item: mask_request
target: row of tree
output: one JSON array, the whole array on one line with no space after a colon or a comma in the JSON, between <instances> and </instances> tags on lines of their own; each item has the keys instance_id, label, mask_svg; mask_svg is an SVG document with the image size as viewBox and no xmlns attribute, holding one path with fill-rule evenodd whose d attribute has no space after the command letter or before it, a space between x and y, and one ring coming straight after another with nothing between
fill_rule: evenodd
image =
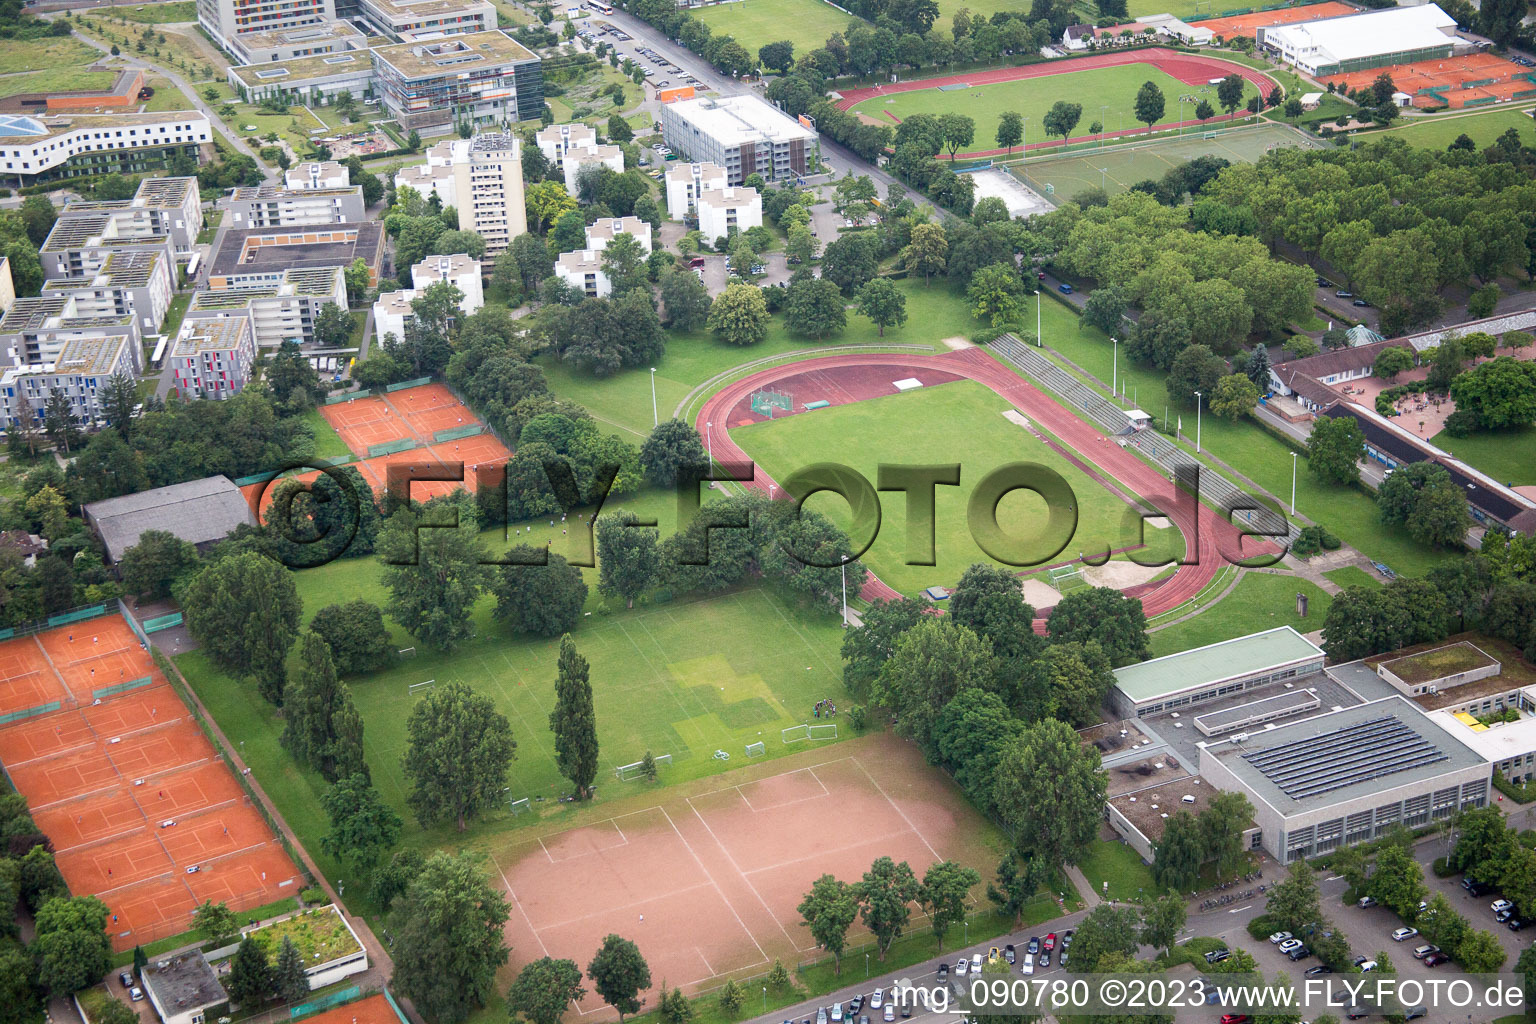
<instances>
[{"instance_id":1,"label":"row of tree","mask_svg":"<svg viewBox=\"0 0 1536 1024\"><path fill-rule=\"evenodd\" d=\"M848 883L826 873L817 878L796 909L818 947L832 954L835 972L840 974L841 958L846 947L847 931L858 918L874 937L882 962L893 942L903 934L910 922L914 905L925 914L940 953L946 933L966 919L971 890L981 882L979 872L948 860L931 864L920 881L908 863L883 856L876 859L858 882Z\"/></svg>"}]
</instances>

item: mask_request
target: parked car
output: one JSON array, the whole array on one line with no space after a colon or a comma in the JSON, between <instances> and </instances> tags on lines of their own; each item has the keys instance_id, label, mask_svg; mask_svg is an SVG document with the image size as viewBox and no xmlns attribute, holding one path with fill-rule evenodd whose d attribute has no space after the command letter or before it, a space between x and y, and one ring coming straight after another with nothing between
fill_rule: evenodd
<instances>
[{"instance_id":1,"label":"parked car","mask_svg":"<svg viewBox=\"0 0 1536 1024\"><path fill-rule=\"evenodd\" d=\"M1353 300L1353 306L1357 307L1366 308L1370 307L1371 304L1366 300L1357 298Z\"/></svg>"},{"instance_id":2,"label":"parked car","mask_svg":"<svg viewBox=\"0 0 1536 1024\"><path fill-rule=\"evenodd\" d=\"M1029 939L1027 946L1027 952L1031 954L1038 954L1041 949L1041 941L1039 937L1033 936Z\"/></svg>"},{"instance_id":3,"label":"parked car","mask_svg":"<svg viewBox=\"0 0 1536 1024\"><path fill-rule=\"evenodd\" d=\"M1052 953L1048 950L1043 950L1039 959L1039 965L1043 968L1050 968Z\"/></svg>"},{"instance_id":4,"label":"parked car","mask_svg":"<svg viewBox=\"0 0 1536 1024\"><path fill-rule=\"evenodd\" d=\"M877 988L871 993L869 1001L869 1008L873 1010L881 1009L884 1003L884 995L883 988Z\"/></svg>"},{"instance_id":5,"label":"parked car","mask_svg":"<svg viewBox=\"0 0 1536 1024\"><path fill-rule=\"evenodd\" d=\"M1363 896L1357 902L1357 906L1363 909L1370 908L1378 905L1377 901L1372 896Z\"/></svg>"},{"instance_id":6,"label":"parked car","mask_svg":"<svg viewBox=\"0 0 1536 1024\"><path fill-rule=\"evenodd\" d=\"M1427 1016L1427 1008L1421 1004L1407 1009L1404 1015L1405 1021L1410 1021Z\"/></svg>"},{"instance_id":7,"label":"parked car","mask_svg":"<svg viewBox=\"0 0 1536 1024\"><path fill-rule=\"evenodd\" d=\"M1004 948L1004 957L1007 963L1011 965L1016 962L1016 949L1014 944L1009 943Z\"/></svg>"},{"instance_id":8,"label":"parked car","mask_svg":"<svg viewBox=\"0 0 1536 1024\"><path fill-rule=\"evenodd\" d=\"M1026 976L1031 976L1035 971L1035 963L1033 954L1026 953L1023 958L1021 966L1021 973Z\"/></svg>"},{"instance_id":9,"label":"parked car","mask_svg":"<svg viewBox=\"0 0 1536 1024\"><path fill-rule=\"evenodd\" d=\"M1373 959L1368 959L1358 965L1361 973L1370 973L1376 971L1379 965L1377 961Z\"/></svg>"},{"instance_id":10,"label":"parked car","mask_svg":"<svg viewBox=\"0 0 1536 1024\"><path fill-rule=\"evenodd\" d=\"M1287 953L1293 949L1301 947L1303 944L1300 940L1293 938L1286 938L1277 944L1280 952Z\"/></svg>"},{"instance_id":11,"label":"parked car","mask_svg":"<svg viewBox=\"0 0 1536 1024\"><path fill-rule=\"evenodd\" d=\"M1292 962L1297 962L1312 955L1311 951L1306 946L1302 945L1289 950L1286 954Z\"/></svg>"},{"instance_id":12,"label":"parked car","mask_svg":"<svg viewBox=\"0 0 1536 1024\"><path fill-rule=\"evenodd\" d=\"M1369 1015L1371 1011L1369 1008L1362 1006L1351 1006L1345 1013L1346 1018L1350 1020L1359 1020Z\"/></svg>"},{"instance_id":13,"label":"parked car","mask_svg":"<svg viewBox=\"0 0 1536 1024\"><path fill-rule=\"evenodd\" d=\"M862 995L856 995L849 1000L847 1015L849 1020L854 1020L861 1010L863 1006L864 998Z\"/></svg>"},{"instance_id":14,"label":"parked car","mask_svg":"<svg viewBox=\"0 0 1536 1024\"><path fill-rule=\"evenodd\" d=\"M1074 290L1073 286L1067 283L1058 284L1058 290L1064 294L1072 294Z\"/></svg>"},{"instance_id":15,"label":"parked car","mask_svg":"<svg viewBox=\"0 0 1536 1024\"><path fill-rule=\"evenodd\" d=\"M1279 931L1270 935L1268 939L1271 944L1278 945L1293 938L1292 933L1288 931Z\"/></svg>"},{"instance_id":16,"label":"parked car","mask_svg":"<svg viewBox=\"0 0 1536 1024\"><path fill-rule=\"evenodd\" d=\"M1209 964L1214 964L1224 961L1229 958L1231 954L1229 949L1225 947L1209 951L1204 954L1205 961Z\"/></svg>"},{"instance_id":17,"label":"parked car","mask_svg":"<svg viewBox=\"0 0 1536 1024\"><path fill-rule=\"evenodd\" d=\"M1220 1024L1250 1024L1251 1016L1244 1014L1223 1014L1220 1019Z\"/></svg>"},{"instance_id":18,"label":"parked car","mask_svg":"<svg viewBox=\"0 0 1536 1024\"><path fill-rule=\"evenodd\" d=\"M1518 917L1512 917L1505 922L1507 927L1512 931L1521 931L1527 926L1528 922Z\"/></svg>"},{"instance_id":19,"label":"parked car","mask_svg":"<svg viewBox=\"0 0 1536 1024\"><path fill-rule=\"evenodd\" d=\"M1319 275L1316 279L1317 286L1321 288L1332 287L1332 282L1326 278Z\"/></svg>"},{"instance_id":20,"label":"parked car","mask_svg":"<svg viewBox=\"0 0 1536 1024\"><path fill-rule=\"evenodd\" d=\"M1495 921L1499 923L1504 923L1513 918L1514 914L1513 909L1507 909L1496 912L1494 916Z\"/></svg>"},{"instance_id":21,"label":"parked car","mask_svg":"<svg viewBox=\"0 0 1536 1024\"><path fill-rule=\"evenodd\" d=\"M1060 941L1063 948L1069 947L1075 934L1075 929L1066 929L1061 935Z\"/></svg>"},{"instance_id":22,"label":"parked car","mask_svg":"<svg viewBox=\"0 0 1536 1024\"><path fill-rule=\"evenodd\" d=\"M942 984L947 980L950 970L950 966L946 963L940 963L937 969L936 974L937 981Z\"/></svg>"},{"instance_id":23,"label":"parked car","mask_svg":"<svg viewBox=\"0 0 1536 1024\"><path fill-rule=\"evenodd\" d=\"M136 1002L141 1001L145 998L142 989L136 986L131 988L129 993L131 1001Z\"/></svg>"},{"instance_id":24,"label":"parked car","mask_svg":"<svg viewBox=\"0 0 1536 1024\"><path fill-rule=\"evenodd\" d=\"M1490 909L1496 914L1500 912L1513 909L1513 904L1509 899L1501 898L1490 904Z\"/></svg>"},{"instance_id":25,"label":"parked car","mask_svg":"<svg viewBox=\"0 0 1536 1024\"><path fill-rule=\"evenodd\" d=\"M1415 959L1422 960L1435 953L1439 952L1439 947L1433 944L1424 944L1417 947L1412 951Z\"/></svg>"},{"instance_id":26,"label":"parked car","mask_svg":"<svg viewBox=\"0 0 1536 1024\"><path fill-rule=\"evenodd\" d=\"M1400 927L1392 932L1391 936L1394 941L1401 942L1418 935L1418 929L1411 927Z\"/></svg>"},{"instance_id":27,"label":"parked car","mask_svg":"<svg viewBox=\"0 0 1536 1024\"><path fill-rule=\"evenodd\" d=\"M1048 933L1043 940L1043 949L1047 951L1051 951L1055 949L1057 945L1057 935L1054 933Z\"/></svg>"},{"instance_id":28,"label":"parked car","mask_svg":"<svg viewBox=\"0 0 1536 1024\"><path fill-rule=\"evenodd\" d=\"M1426 956L1422 961L1425 966L1431 968L1435 967L1441 964L1449 962L1450 958L1445 953L1437 951Z\"/></svg>"},{"instance_id":29,"label":"parked car","mask_svg":"<svg viewBox=\"0 0 1536 1024\"><path fill-rule=\"evenodd\" d=\"M954 972L956 976L963 976L967 974L969 970L969 960L963 957L955 963Z\"/></svg>"},{"instance_id":30,"label":"parked car","mask_svg":"<svg viewBox=\"0 0 1536 1024\"><path fill-rule=\"evenodd\" d=\"M833 1024L836 1024L844 1019L844 1011L843 1004L839 1002L833 1004L831 1011L830 1019Z\"/></svg>"},{"instance_id":31,"label":"parked car","mask_svg":"<svg viewBox=\"0 0 1536 1024\"><path fill-rule=\"evenodd\" d=\"M1305 976L1316 976L1325 975L1333 973L1333 969L1329 966L1320 964L1309 968L1303 972Z\"/></svg>"},{"instance_id":32,"label":"parked car","mask_svg":"<svg viewBox=\"0 0 1536 1024\"><path fill-rule=\"evenodd\" d=\"M893 1003L886 1003L883 1008L882 1016L881 1020L888 1023L895 1020L895 1007Z\"/></svg>"},{"instance_id":33,"label":"parked car","mask_svg":"<svg viewBox=\"0 0 1536 1024\"><path fill-rule=\"evenodd\" d=\"M972 973L980 973L982 965L983 957L981 953L977 953L972 955L970 967Z\"/></svg>"},{"instance_id":34,"label":"parked car","mask_svg":"<svg viewBox=\"0 0 1536 1024\"><path fill-rule=\"evenodd\" d=\"M1464 876L1462 883L1462 887L1471 895L1475 897L1484 895L1492 891L1492 886L1486 883L1477 881L1471 876Z\"/></svg>"},{"instance_id":35,"label":"parked car","mask_svg":"<svg viewBox=\"0 0 1536 1024\"><path fill-rule=\"evenodd\" d=\"M119 974L119 979L120 983L125 990L129 989L133 987L133 974L128 971L124 971Z\"/></svg>"},{"instance_id":36,"label":"parked car","mask_svg":"<svg viewBox=\"0 0 1536 1024\"><path fill-rule=\"evenodd\" d=\"M1337 298L1354 298L1353 293L1344 289L1340 289L1335 292Z\"/></svg>"},{"instance_id":37,"label":"parked car","mask_svg":"<svg viewBox=\"0 0 1536 1024\"><path fill-rule=\"evenodd\" d=\"M829 1016L826 1008L818 1008L816 1014L816 1024L829 1024Z\"/></svg>"}]
</instances>

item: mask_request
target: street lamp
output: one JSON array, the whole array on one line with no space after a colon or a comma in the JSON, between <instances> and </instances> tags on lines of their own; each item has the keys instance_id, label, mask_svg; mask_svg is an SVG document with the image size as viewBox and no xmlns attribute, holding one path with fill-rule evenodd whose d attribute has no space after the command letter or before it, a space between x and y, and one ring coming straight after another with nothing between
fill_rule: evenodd
<instances>
[{"instance_id":1,"label":"street lamp","mask_svg":"<svg viewBox=\"0 0 1536 1024\"><path fill-rule=\"evenodd\" d=\"M1293 468L1291 503L1291 514L1293 517L1297 514L1296 503L1296 494L1298 453L1292 450Z\"/></svg>"},{"instance_id":2,"label":"street lamp","mask_svg":"<svg viewBox=\"0 0 1536 1024\"><path fill-rule=\"evenodd\" d=\"M713 465L712 440L712 421L706 421L706 437L708 448L708 452L711 465Z\"/></svg>"},{"instance_id":3,"label":"street lamp","mask_svg":"<svg viewBox=\"0 0 1536 1024\"><path fill-rule=\"evenodd\" d=\"M1202 393L1198 390L1194 392L1197 399L1197 428L1196 449L1198 455L1201 451L1201 446L1200 437L1202 401Z\"/></svg>"},{"instance_id":4,"label":"street lamp","mask_svg":"<svg viewBox=\"0 0 1536 1024\"><path fill-rule=\"evenodd\" d=\"M1118 395L1118 371L1117 367L1118 345L1118 338L1111 338L1112 344L1112 395Z\"/></svg>"},{"instance_id":5,"label":"street lamp","mask_svg":"<svg viewBox=\"0 0 1536 1024\"><path fill-rule=\"evenodd\" d=\"M869 954L866 951L866 978L868 978L870 974Z\"/></svg>"},{"instance_id":6,"label":"street lamp","mask_svg":"<svg viewBox=\"0 0 1536 1024\"><path fill-rule=\"evenodd\" d=\"M1106 191L1106 181L1107 167L1101 167L1101 191Z\"/></svg>"},{"instance_id":7,"label":"street lamp","mask_svg":"<svg viewBox=\"0 0 1536 1024\"><path fill-rule=\"evenodd\" d=\"M659 421L655 385L655 380L656 368L651 366L650 371L651 389L653 404L653 427L659 425Z\"/></svg>"}]
</instances>

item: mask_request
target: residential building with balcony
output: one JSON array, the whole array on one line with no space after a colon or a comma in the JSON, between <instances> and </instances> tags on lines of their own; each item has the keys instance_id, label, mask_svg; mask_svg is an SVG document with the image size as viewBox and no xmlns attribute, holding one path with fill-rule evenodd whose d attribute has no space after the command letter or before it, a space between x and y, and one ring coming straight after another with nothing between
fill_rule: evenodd
<instances>
[{"instance_id":1,"label":"residential building with balcony","mask_svg":"<svg viewBox=\"0 0 1536 1024\"><path fill-rule=\"evenodd\" d=\"M818 133L754 95L738 96L679 100L661 106L662 133L665 144L689 160L712 163L726 170L726 185L739 185L754 172L771 181L808 174L818 162Z\"/></svg>"}]
</instances>

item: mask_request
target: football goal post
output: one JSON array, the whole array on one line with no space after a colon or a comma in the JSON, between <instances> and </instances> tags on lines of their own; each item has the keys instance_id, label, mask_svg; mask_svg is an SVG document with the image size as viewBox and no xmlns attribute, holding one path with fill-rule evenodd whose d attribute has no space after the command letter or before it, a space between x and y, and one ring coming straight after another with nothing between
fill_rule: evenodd
<instances>
[{"instance_id":1,"label":"football goal post","mask_svg":"<svg viewBox=\"0 0 1536 1024\"><path fill-rule=\"evenodd\" d=\"M631 781L643 777L645 761L641 760L630 764L615 767L615 776L620 781ZM672 764L672 754L662 754L653 756L652 761L657 769Z\"/></svg>"},{"instance_id":2,"label":"football goal post","mask_svg":"<svg viewBox=\"0 0 1536 1024\"><path fill-rule=\"evenodd\" d=\"M837 738L837 724L815 724L809 726L809 739L814 740L828 740Z\"/></svg>"},{"instance_id":3,"label":"football goal post","mask_svg":"<svg viewBox=\"0 0 1536 1024\"><path fill-rule=\"evenodd\" d=\"M750 758L765 755L766 751L765 744L760 741L746 745L745 750L746 757Z\"/></svg>"},{"instance_id":4,"label":"football goal post","mask_svg":"<svg viewBox=\"0 0 1536 1024\"><path fill-rule=\"evenodd\" d=\"M527 812L531 809L529 798L525 797L510 801L510 807L511 813L515 816Z\"/></svg>"},{"instance_id":5,"label":"football goal post","mask_svg":"<svg viewBox=\"0 0 1536 1024\"><path fill-rule=\"evenodd\" d=\"M782 729L781 732L782 743L789 744L803 741L808 738L809 732L809 726L805 724L801 724Z\"/></svg>"},{"instance_id":6,"label":"football goal post","mask_svg":"<svg viewBox=\"0 0 1536 1024\"><path fill-rule=\"evenodd\" d=\"M1052 587L1063 593L1080 586L1086 585L1086 581L1082 575L1080 565L1074 564L1048 569L1049 580Z\"/></svg>"},{"instance_id":7,"label":"football goal post","mask_svg":"<svg viewBox=\"0 0 1536 1024\"><path fill-rule=\"evenodd\" d=\"M435 678L408 685L408 695L415 697L435 688Z\"/></svg>"},{"instance_id":8,"label":"football goal post","mask_svg":"<svg viewBox=\"0 0 1536 1024\"><path fill-rule=\"evenodd\" d=\"M397 655L401 657L413 657L416 653L416 648L414 646L402 649L397 651Z\"/></svg>"}]
</instances>

